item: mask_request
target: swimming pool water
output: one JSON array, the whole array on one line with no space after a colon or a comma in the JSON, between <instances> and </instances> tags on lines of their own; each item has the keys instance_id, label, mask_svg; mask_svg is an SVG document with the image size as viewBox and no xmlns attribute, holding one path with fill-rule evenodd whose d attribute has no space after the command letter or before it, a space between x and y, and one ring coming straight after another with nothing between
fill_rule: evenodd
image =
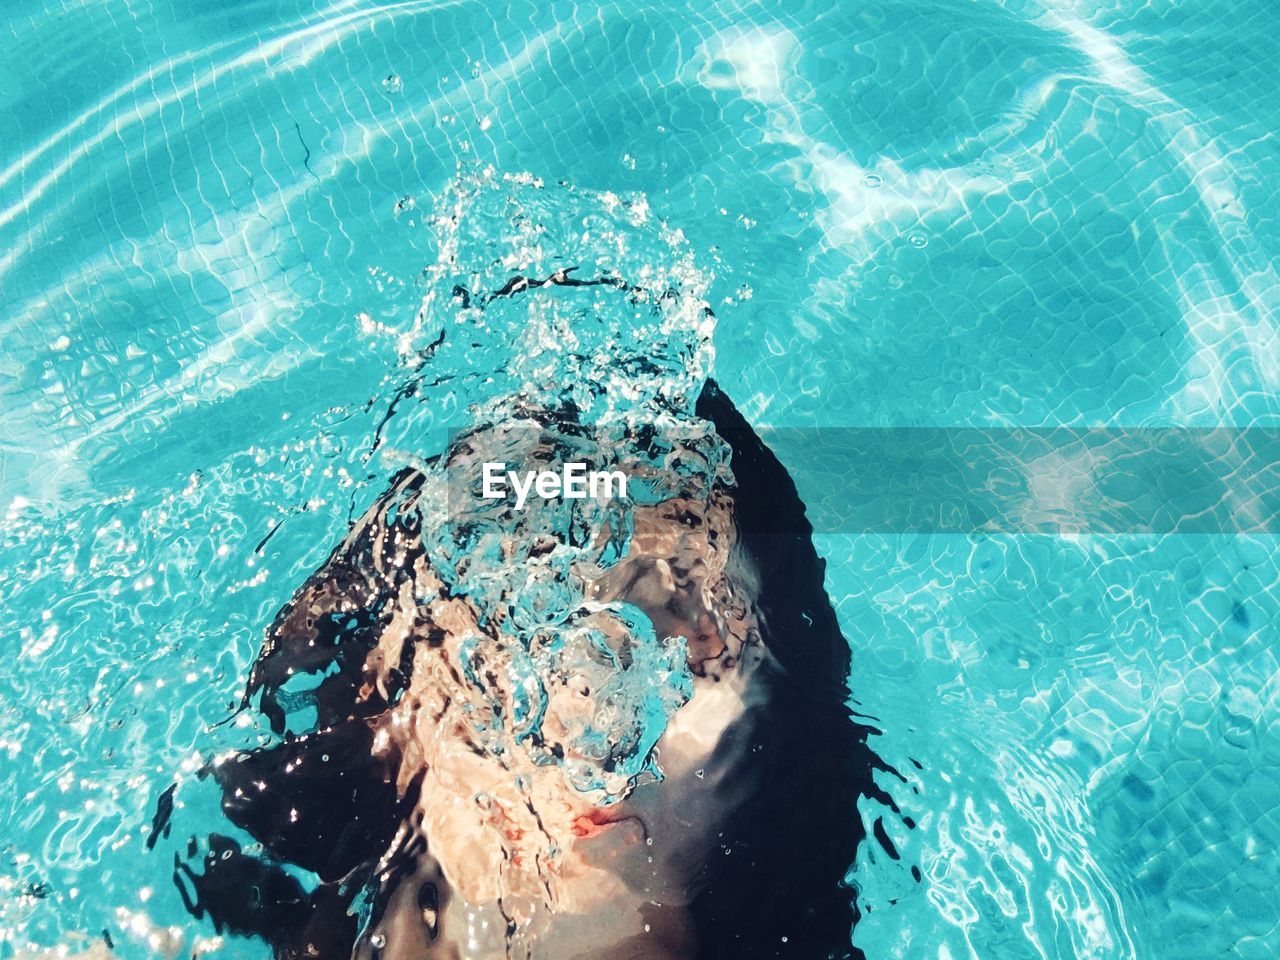
<instances>
[{"instance_id":1,"label":"swimming pool water","mask_svg":"<svg viewBox=\"0 0 1280 960\"><path fill-rule=\"evenodd\" d=\"M1280 7L1257 2L951 2L610 4L163 2L13 3L0 16L0 511L0 782L0 957L112 941L122 957L217 948L216 957L265 957L261 944L226 940L187 917L167 876L177 838L149 853L144 844L158 794L178 775L177 803L197 818L209 798L192 774L212 750L259 742L253 726L226 725L267 622L409 453L428 449L533 348L500 325L428 363L429 390L398 405L376 452L372 439L415 357L435 333L430 294L448 272L539 241L503 215L535 177L550 196L541 224L566 224L596 262L654 263L657 236L681 232L716 315L714 373L754 424L777 426L1280 425L1278 154ZM890 836L901 859L868 842L849 878L864 915L852 939L870 958L1269 958L1280 954L1280 774L1277 555L1271 536L927 536L825 531L817 542L854 659L853 696L882 732L873 746L903 777L884 782L912 823L867 803L858 814ZM638 210L633 232L595 228L612 196ZM457 226L447 216L455 185L488 184Z\"/></svg>"}]
</instances>

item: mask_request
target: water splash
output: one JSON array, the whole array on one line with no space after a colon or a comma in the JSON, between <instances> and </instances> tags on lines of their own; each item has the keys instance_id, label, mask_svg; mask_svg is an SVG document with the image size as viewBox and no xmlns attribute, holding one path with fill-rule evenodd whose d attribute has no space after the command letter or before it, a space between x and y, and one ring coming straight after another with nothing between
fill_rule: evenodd
<instances>
[{"instance_id":1,"label":"water splash","mask_svg":"<svg viewBox=\"0 0 1280 960\"><path fill-rule=\"evenodd\" d=\"M698 270L682 235L654 218L644 197L582 191L563 184L550 188L533 176L480 173L458 177L428 221L438 234L439 258L424 271L426 289L413 327L398 340L412 377L397 395L429 396L421 386L429 370L457 370L467 385L473 426L454 436L443 456L427 464L423 489L412 498L427 559L450 597L464 597L475 610L476 631L461 646L470 700L465 708L479 743L492 757L522 752L537 765L559 765L570 787L601 805L619 800L641 779L662 777L652 753L670 715L693 695L685 637L658 635L645 613L629 603L593 601L594 584L629 551L636 507L678 498L709 502L716 484L731 481L727 447L692 410L711 361L714 318L703 297L709 278ZM620 470L632 479L630 499L558 499L528 511L477 496L484 461L532 466L585 462L593 470Z\"/></svg>"},{"instance_id":2,"label":"water splash","mask_svg":"<svg viewBox=\"0 0 1280 960\"><path fill-rule=\"evenodd\" d=\"M704 298L714 277L696 264L684 234L655 216L644 195L589 191L563 183L550 186L530 174L501 174L489 169L460 172L422 225L438 253L419 278L424 292L413 323L407 330L384 329L407 364L425 375L411 379L417 398L430 401L434 386L461 391L462 398L480 418L497 419L513 402L547 410L570 406L583 421L600 424L623 420L633 422L688 412L712 364L715 319ZM426 361L434 371L448 371L447 381L425 382ZM413 423L402 418L401 431L410 431Z\"/></svg>"}]
</instances>

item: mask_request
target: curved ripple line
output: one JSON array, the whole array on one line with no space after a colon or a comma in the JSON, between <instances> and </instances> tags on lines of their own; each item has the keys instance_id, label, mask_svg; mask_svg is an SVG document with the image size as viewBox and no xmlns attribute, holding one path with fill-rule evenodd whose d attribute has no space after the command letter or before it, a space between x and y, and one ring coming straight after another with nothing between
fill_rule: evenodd
<instances>
[{"instance_id":1,"label":"curved ripple line","mask_svg":"<svg viewBox=\"0 0 1280 960\"><path fill-rule=\"evenodd\" d=\"M1215 412L1222 413L1231 401L1228 364L1222 350L1226 332L1233 326L1242 332L1258 373L1273 387L1280 382L1280 334L1267 318L1280 309L1280 277L1263 251L1251 242L1243 252L1228 237L1250 237L1248 212L1240 199L1239 183L1227 155L1198 133L1188 110L1162 91L1106 31L1054 9L1047 9L1042 22L1068 40L1097 70L1099 80L1137 104L1144 104L1148 115L1164 135L1166 149L1187 176L1209 223L1220 240L1219 249L1236 285L1254 316L1248 318L1232 306L1233 293L1203 261L1195 270L1176 273L1176 283L1188 333L1197 348L1195 358L1203 367L1203 377L1191 380L1183 389L1182 404L1185 408L1187 394L1199 393ZM1205 338L1203 326L1206 322L1223 335L1212 343ZM1161 235L1158 240L1171 263L1170 237ZM1242 265L1241 254L1250 261Z\"/></svg>"},{"instance_id":2,"label":"curved ripple line","mask_svg":"<svg viewBox=\"0 0 1280 960\"><path fill-rule=\"evenodd\" d=\"M329 46L373 20L426 10L462 5L468 0L403 0L397 3L373 9L345 14L332 20L310 25L276 37L231 60L214 66L170 94L156 99L105 125L93 137L78 142L69 155L41 177L13 203L0 212L0 229L31 208L57 180L110 138L117 137L123 142L123 131L205 89L228 73L243 67L268 62L271 57L283 54L285 48L296 41L304 48L300 54L302 66ZM0 175L0 185L25 170L29 160L36 158L86 124L91 115L102 112L109 105L158 76L154 67L82 115L33 151L23 155ZM9 254L0 261L1 278L30 241L30 229L21 241L13 245ZM274 67L270 72L295 68L295 61ZM136 148L122 158L125 163L137 152ZM196 55L192 54L178 62L188 62ZM301 43L308 38L314 41L310 44Z\"/></svg>"},{"instance_id":3,"label":"curved ripple line","mask_svg":"<svg viewBox=\"0 0 1280 960\"><path fill-rule=\"evenodd\" d=\"M243 316L248 312L249 320L238 329L212 344L180 373L143 391L124 408L87 426L79 436L68 439L53 450L63 458L74 459L85 443L112 431L170 398L180 398L183 388L228 358L236 345L264 331L268 327L267 305L259 303L251 309L247 305L227 311ZM428 99L407 115L414 119L461 99L472 98L477 89L510 83L556 43L567 39L563 24L557 23L530 38L503 62L494 66L456 88ZM276 192L269 219L282 212L305 192L305 187L295 186ZM370 153L374 145L387 134L376 131L360 139L358 152L344 155L345 162L356 162ZM1 330L11 330L20 325L32 310L16 312ZM397 6L401 8L443 6L436 0L410 0ZM168 238L161 230L141 245L157 245ZM164 420L184 407L180 402L158 414ZM294 357L276 373L282 373L299 365L303 358ZM12 253L0 263L0 275L17 253ZM101 282L99 271L81 271L82 278L92 276ZM28 302L33 310L40 305L45 298L41 295ZM316 179L331 179L334 171L323 171ZM110 262L111 257L104 255L103 260Z\"/></svg>"}]
</instances>

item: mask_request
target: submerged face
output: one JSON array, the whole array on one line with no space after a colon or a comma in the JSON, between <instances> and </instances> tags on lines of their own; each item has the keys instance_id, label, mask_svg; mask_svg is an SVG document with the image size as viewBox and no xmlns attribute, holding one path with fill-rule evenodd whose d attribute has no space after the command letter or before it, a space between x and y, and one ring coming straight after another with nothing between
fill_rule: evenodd
<instances>
[{"instance_id":1,"label":"submerged face","mask_svg":"<svg viewBox=\"0 0 1280 960\"><path fill-rule=\"evenodd\" d=\"M429 474L405 470L277 618L250 678L248 694L285 740L214 765L227 817L259 841L261 855L214 836L204 875L180 865L177 876L193 913L209 912L220 929L262 936L281 957L593 958L823 957L847 952L854 911L843 879L861 835L855 796L871 789L868 752L845 707L848 652L822 586L822 572L790 480L713 384L699 402L699 415L714 428L689 448L641 446L659 470L627 506L579 503L538 517L487 504L474 513L448 504ZM457 440L444 464L476 465L504 442L501 424ZM582 453L581 434L555 426L553 439ZM311 872L319 886L304 890L285 865ZM246 906L246 885L269 895ZM716 452L732 448L732 473Z\"/></svg>"},{"instance_id":2,"label":"submerged face","mask_svg":"<svg viewBox=\"0 0 1280 960\"><path fill-rule=\"evenodd\" d=\"M398 844L412 850L415 876L431 876L430 910L389 909L362 937L368 954L386 958L420 956L425 948L473 958L594 956L629 941L643 956L686 955L692 941L685 909L697 891L702 867L732 806L751 780L739 769L749 754L746 743L765 695L753 678L766 657L754 605L758 584L750 560L738 546L731 494L719 485L707 497L676 496L630 510L626 553L603 563L593 549L574 552L565 579L580 588L579 607L556 626L528 630L507 608L450 591L430 562L429 550L406 550L412 575L401 587L399 613L391 618L364 662L365 696L393 684L392 667L411 656L411 680L394 706L372 720L373 750L394 768L397 790L417 797ZM515 535L503 538L498 553L505 569L554 564L558 543ZM645 720L630 713L658 709L656 745L645 745ZM637 775L619 772L638 759L645 765Z\"/></svg>"}]
</instances>

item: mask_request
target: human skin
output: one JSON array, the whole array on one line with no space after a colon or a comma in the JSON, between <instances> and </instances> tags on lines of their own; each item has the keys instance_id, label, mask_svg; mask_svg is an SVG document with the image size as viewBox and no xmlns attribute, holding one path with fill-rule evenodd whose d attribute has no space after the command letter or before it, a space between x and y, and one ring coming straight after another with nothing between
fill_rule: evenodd
<instances>
[{"instance_id":1,"label":"human skin","mask_svg":"<svg viewBox=\"0 0 1280 960\"><path fill-rule=\"evenodd\" d=\"M846 703L849 650L834 618L801 504L786 473L714 385L707 386L698 413L733 444L733 477L700 497L680 494L636 507L629 546L613 563L580 558L573 570L584 611L620 658L628 648L627 629L610 610L621 603L641 610L658 638L681 637L692 693L668 717L651 757L662 777L637 776L607 798L569 784L567 763L600 770L600 756L575 755L572 734L596 693L571 676L544 676L548 703L541 731L557 762L515 748L504 724L512 715L509 660L518 653L500 615L485 617L476 598L444 585L445 573L428 559L422 510L408 509L424 489L422 473L405 470L277 616L249 679L244 709L258 709L282 739L277 744L223 758L208 769L222 788L224 813L261 844L257 853L214 833L203 875L180 863L174 871L189 909L224 930L266 939L278 957L527 958L638 960L860 956L848 943L856 912L843 879L864 834L855 806L860 795L892 804L871 778L878 765ZM521 574L555 546L519 534L504 540L496 558L502 571ZM487 669L480 689L461 667L466 656ZM286 867L308 871L318 880L307 890Z\"/></svg>"},{"instance_id":2,"label":"human skin","mask_svg":"<svg viewBox=\"0 0 1280 960\"><path fill-rule=\"evenodd\" d=\"M597 803L570 787L559 766L537 764L521 752L486 750L475 737L476 699L460 669L462 642L485 632L474 605L448 593L423 556L418 554L412 589L402 588L404 613L392 619L365 664L371 686L387 683L386 665L399 661L406 643L414 646L412 680L397 704L374 722L374 750L394 761L399 791L417 790L415 807L399 844L416 850L412 876L435 887L429 921L424 925L415 897L393 893L388 908L362 939L357 955L393 959L425 956L569 958L687 956L692 949L688 907L726 814L752 781L744 770L754 713L764 704L753 678L766 656L753 610L754 581L748 560L736 546L731 498L720 493L705 502L685 497L635 509L629 554L613 566L578 570L593 604L631 603L647 615L659 636L684 638L694 688L692 697L671 716L655 750L663 779L639 784L619 803ZM593 707L583 678L568 677L550 686L545 735L556 738L558 722ZM412 611L435 627L436 642L418 642ZM489 656L499 661L508 642L497 625ZM511 705L494 669L488 696ZM613 640L620 648L629 642L615 623Z\"/></svg>"}]
</instances>

